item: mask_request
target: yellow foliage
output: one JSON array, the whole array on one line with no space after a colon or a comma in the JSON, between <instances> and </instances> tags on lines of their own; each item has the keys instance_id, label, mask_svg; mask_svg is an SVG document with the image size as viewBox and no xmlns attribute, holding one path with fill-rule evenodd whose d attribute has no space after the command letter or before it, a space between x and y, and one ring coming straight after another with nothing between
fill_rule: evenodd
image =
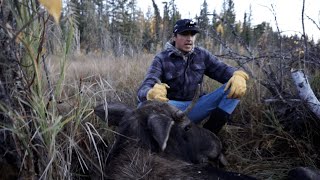
<instances>
[{"instance_id":1,"label":"yellow foliage","mask_svg":"<svg viewBox=\"0 0 320 180\"><path fill-rule=\"evenodd\" d=\"M217 32L222 35L224 34L224 29L222 25L223 24L219 24L216 29Z\"/></svg>"},{"instance_id":2,"label":"yellow foliage","mask_svg":"<svg viewBox=\"0 0 320 180\"><path fill-rule=\"evenodd\" d=\"M60 15L61 17L62 1L60 0L39 0L40 4L41 4L46 8L49 13L49 14L53 16L56 23L58 24L59 23Z\"/></svg>"}]
</instances>

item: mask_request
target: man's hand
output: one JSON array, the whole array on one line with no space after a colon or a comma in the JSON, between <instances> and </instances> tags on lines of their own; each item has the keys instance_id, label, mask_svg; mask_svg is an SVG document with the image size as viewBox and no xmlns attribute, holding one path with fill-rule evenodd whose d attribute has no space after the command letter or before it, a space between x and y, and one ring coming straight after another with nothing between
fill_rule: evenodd
<instances>
[{"instance_id":1,"label":"man's hand","mask_svg":"<svg viewBox=\"0 0 320 180\"><path fill-rule=\"evenodd\" d=\"M167 84L163 83L157 83L153 86L154 87L150 89L147 94L147 100L156 100L162 102L166 102L170 100L167 97L167 88L169 88L169 86Z\"/></svg>"},{"instance_id":2,"label":"man's hand","mask_svg":"<svg viewBox=\"0 0 320 180\"><path fill-rule=\"evenodd\" d=\"M246 82L249 78L249 77L244 71L238 70L233 73L233 75L229 80L225 87L224 91L228 90L230 87L230 91L227 97L237 99L235 98L240 98L245 94L246 90Z\"/></svg>"}]
</instances>

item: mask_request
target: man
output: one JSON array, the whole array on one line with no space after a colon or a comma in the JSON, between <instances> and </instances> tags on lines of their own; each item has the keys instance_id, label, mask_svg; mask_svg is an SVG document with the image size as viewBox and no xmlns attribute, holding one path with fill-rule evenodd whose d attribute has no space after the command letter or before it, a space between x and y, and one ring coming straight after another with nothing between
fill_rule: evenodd
<instances>
[{"instance_id":1,"label":"man","mask_svg":"<svg viewBox=\"0 0 320 180\"><path fill-rule=\"evenodd\" d=\"M151 65L148 70L144 80L138 90L138 101L142 102L146 100L156 100L168 103L175 106L181 110L185 110L191 102L199 83L202 84L204 75L205 75L225 85L208 94L201 96L188 116L194 123L199 123L207 117L210 116L209 120L203 126L217 134L227 121L230 115L234 110L239 102L239 99L245 94L246 88L246 82L249 78L245 72L230 66L217 59L216 57L206 50L200 47L195 47L196 34L200 32L199 28L195 22L189 19L182 19L177 21L174 27L172 42L166 43L165 50L156 55ZM157 79L162 82L157 84Z\"/></svg>"}]
</instances>

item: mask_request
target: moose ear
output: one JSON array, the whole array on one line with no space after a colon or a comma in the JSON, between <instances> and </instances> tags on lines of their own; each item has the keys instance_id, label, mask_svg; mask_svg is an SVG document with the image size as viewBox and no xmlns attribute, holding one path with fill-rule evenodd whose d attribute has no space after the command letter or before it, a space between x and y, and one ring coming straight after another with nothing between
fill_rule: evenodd
<instances>
[{"instance_id":1,"label":"moose ear","mask_svg":"<svg viewBox=\"0 0 320 180\"><path fill-rule=\"evenodd\" d=\"M118 126L122 118L127 112L131 112L132 110L132 109L125 105L119 102L114 102L112 103L104 103L99 105L94 108L94 113L102 120L108 123L108 125L114 126Z\"/></svg>"},{"instance_id":2,"label":"moose ear","mask_svg":"<svg viewBox=\"0 0 320 180\"><path fill-rule=\"evenodd\" d=\"M148 118L148 126L151 130L153 138L157 141L158 145L160 146L162 151L164 151L167 145L167 143L169 136L171 128L174 123L171 118L161 114L151 114Z\"/></svg>"}]
</instances>

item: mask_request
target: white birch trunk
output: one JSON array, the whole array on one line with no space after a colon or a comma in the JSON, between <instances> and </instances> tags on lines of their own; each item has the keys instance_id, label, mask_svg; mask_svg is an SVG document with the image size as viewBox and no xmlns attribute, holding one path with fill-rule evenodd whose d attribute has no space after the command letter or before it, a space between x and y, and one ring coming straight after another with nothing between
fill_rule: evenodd
<instances>
[{"instance_id":1,"label":"white birch trunk","mask_svg":"<svg viewBox=\"0 0 320 180\"><path fill-rule=\"evenodd\" d=\"M305 77L304 73L300 70L293 70L295 71L291 71L292 78L295 84L297 91L298 89L299 97L300 97L302 101L306 102L311 111L320 119L320 103L318 99L316 97L314 93L311 88L307 78Z\"/></svg>"}]
</instances>

